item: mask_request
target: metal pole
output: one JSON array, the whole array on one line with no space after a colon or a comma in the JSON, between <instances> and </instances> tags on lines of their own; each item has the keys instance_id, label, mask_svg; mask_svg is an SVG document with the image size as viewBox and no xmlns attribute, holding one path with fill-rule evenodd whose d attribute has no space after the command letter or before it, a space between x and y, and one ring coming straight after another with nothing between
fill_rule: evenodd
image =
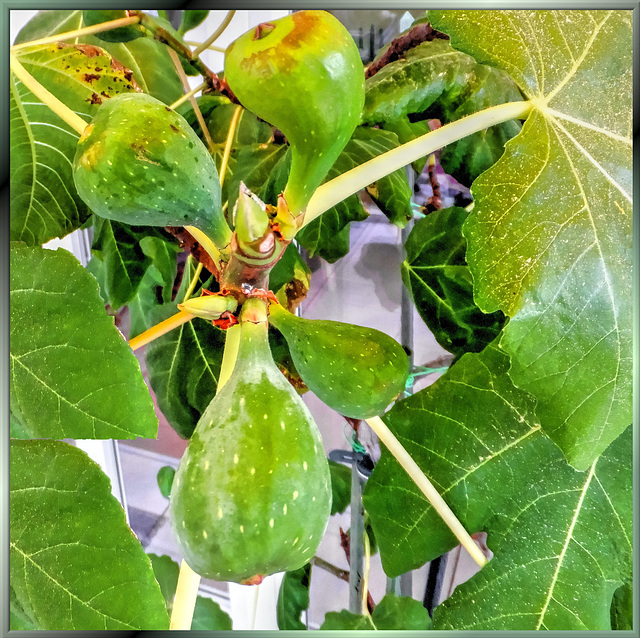
<instances>
[{"instance_id":1,"label":"metal pole","mask_svg":"<svg viewBox=\"0 0 640 638\"><path fill-rule=\"evenodd\" d=\"M362 579L364 567L364 554L363 550L364 538L364 511L362 503L362 491L358 467L358 459L362 455L358 452L354 452L351 470L351 504L350 549L349 561L350 565L349 584L349 610L353 613L362 614Z\"/></svg>"}]
</instances>

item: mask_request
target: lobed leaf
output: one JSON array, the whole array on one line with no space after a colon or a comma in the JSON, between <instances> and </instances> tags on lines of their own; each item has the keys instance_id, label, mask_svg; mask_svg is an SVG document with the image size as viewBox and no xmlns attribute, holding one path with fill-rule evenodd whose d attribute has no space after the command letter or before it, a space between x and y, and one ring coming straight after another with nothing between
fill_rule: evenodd
<instances>
[{"instance_id":1,"label":"lobed leaf","mask_svg":"<svg viewBox=\"0 0 640 638\"><path fill-rule=\"evenodd\" d=\"M545 489L536 498L522 499L515 511L498 511L490 524L489 542L495 554L488 566L466 583L456 588L452 597L434 611L434 629L513 630L547 629L552 630L610 630L612 598L617 589L631 577L631 555L632 505L631 501L632 431L629 427L584 473L577 472L563 464L545 471ZM482 605L474 604L476 600L482 600Z\"/></svg>"},{"instance_id":2,"label":"lobed leaf","mask_svg":"<svg viewBox=\"0 0 640 638\"><path fill-rule=\"evenodd\" d=\"M62 441L11 441L10 518L10 577L16 603L40 630L81 630L168 629L169 621L164 602L149 561L136 537L126 525L124 511L111 492L108 478L84 452Z\"/></svg>"},{"instance_id":3,"label":"lobed leaf","mask_svg":"<svg viewBox=\"0 0 640 638\"><path fill-rule=\"evenodd\" d=\"M152 401L137 361L111 318L106 315L96 281L71 254L62 249L55 251L13 243L10 260L10 399L12 415L31 438L113 438L156 437L158 424Z\"/></svg>"},{"instance_id":4,"label":"lobed leaf","mask_svg":"<svg viewBox=\"0 0 640 638\"><path fill-rule=\"evenodd\" d=\"M514 386L508 376L509 359L493 343L478 354L465 354L433 385L400 402L387 413L384 419L469 532L487 531L489 545L496 556L468 585L457 587L448 612L441 611L439 628L508 629L551 629L607 629L613 590L626 580L630 564L631 467L624 458L631 454L628 437L623 437L587 473L574 470L536 422L534 397ZM392 457L385 451L367 483L363 500L375 531L385 572L391 577L417 567L453 548L459 543ZM612 556L605 567L598 556ZM480 595L481 588L491 592L491 596ZM572 611L561 617L561 607Z\"/></svg>"},{"instance_id":5,"label":"lobed leaf","mask_svg":"<svg viewBox=\"0 0 640 638\"><path fill-rule=\"evenodd\" d=\"M632 44L631 11L447 11L429 13L434 26L451 34L452 44L483 61L508 71L535 108L518 136L508 144L503 158L474 182L472 191L476 204L463 230L468 242L467 258L474 280L476 302L485 313L500 309L511 318L500 344L512 358L511 376L515 383L538 397L538 414L544 428L575 467L584 471L631 422L632 272L631 182L632 174Z\"/></svg>"}]
</instances>

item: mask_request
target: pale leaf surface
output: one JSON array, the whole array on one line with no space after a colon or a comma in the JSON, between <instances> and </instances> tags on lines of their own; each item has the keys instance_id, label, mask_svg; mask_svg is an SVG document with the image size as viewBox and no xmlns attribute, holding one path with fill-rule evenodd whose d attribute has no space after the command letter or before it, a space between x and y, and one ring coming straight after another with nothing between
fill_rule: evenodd
<instances>
[{"instance_id":1,"label":"pale leaf surface","mask_svg":"<svg viewBox=\"0 0 640 638\"><path fill-rule=\"evenodd\" d=\"M475 181L471 190L477 203L464 228L468 243L467 257L473 276L477 304L487 313L499 308L512 318L500 343L511 355L513 382L538 397L538 415L544 428L576 468L585 469L631 422L632 274L631 190L632 168L632 11L431 11L433 25L451 35L452 44L480 60L508 71L535 107L519 135L507 144L504 157Z\"/></svg>"}]
</instances>

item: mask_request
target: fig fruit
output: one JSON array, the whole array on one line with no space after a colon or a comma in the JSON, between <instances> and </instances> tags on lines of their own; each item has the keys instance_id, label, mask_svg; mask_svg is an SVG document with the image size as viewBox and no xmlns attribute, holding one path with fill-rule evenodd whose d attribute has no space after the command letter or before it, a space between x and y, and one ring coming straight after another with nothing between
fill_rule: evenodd
<instances>
[{"instance_id":1,"label":"fig fruit","mask_svg":"<svg viewBox=\"0 0 640 638\"><path fill-rule=\"evenodd\" d=\"M241 36L227 48L225 56L225 77L231 89L245 107L283 132L291 145L292 153L291 171L284 195L289 209L295 214L302 212L351 136L360 120L364 101L364 72L358 48L346 28L335 17L324 11L304 10L261 25Z\"/></svg>"},{"instance_id":2,"label":"fig fruit","mask_svg":"<svg viewBox=\"0 0 640 638\"><path fill-rule=\"evenodd\" d=\"M246 320L248 308L259 307L265 315L264 301L253 298L244 303L240 326L240 346L232 375L206 409L195 429L174 480L170 499L172 527L186 561L192 569L202 576L221 581L256 583L268 574L298 569L313 556L324 533L331 509L331 489L329 468L319 431L309 412L292 387L275 365L269 349L266 320L256 323Z\"/></svg>"},{"instance_id":3,"label":"fig fruit","mask_svg":"<svg viewBox=\"0 0 640 638\"><path fill-rule=\"evenodd\" d=\"M408 357L401 345L389 336L377 330L336 321L307 319L291 314L279 304L271 304L269 321L281 332L288 344L295 367L305 384L327 405L345 416L357 419L363 419L378 415L404 390L409 371Z\"/></svg>"},{"instance_id":4,"label":"fig fruit","mask_svg":"<svg viewBox=\"0 0 640 638\"><path fill-rule=\"evenodd\" d=\"M125 42L133 40L146 34L139 25L135 24L105 31L95 34L96 37L106 42ZM83 20L84 26L91 26L105 22L128 17L127 10L85 10L83 13Z\"/></svg>"},{"instance_id":5,"label":"fig fruit","mask_svg":"<svg viewBox=\"0 0 640 638\"><path fill-rule=\"evenodd\" d=\"M74 179L79 195L96 215L132 225L165 226L193 225L203 231L221 248L229 243L231 232L223 216L219 181L215 164L206 148L184 118L153 97L143 93L123 93L104 101L79 140L73 164Z\"/></svg>"}]
</instances>

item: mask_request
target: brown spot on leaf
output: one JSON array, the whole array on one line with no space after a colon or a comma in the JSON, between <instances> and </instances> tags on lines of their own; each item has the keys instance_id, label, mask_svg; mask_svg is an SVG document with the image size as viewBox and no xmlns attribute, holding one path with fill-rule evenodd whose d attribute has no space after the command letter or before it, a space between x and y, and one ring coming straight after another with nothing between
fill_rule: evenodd
<instances>
[{"instance_id":1,"label":"brown spot on leaf","mask_svg":"<svg viewBox=\"0 0 640 638\"><path fill-rule=\"evenodd\" d=\"M141 87L137 83L133 75L132 71L123 65L118 61L115 58L111 58L111 67L114 72L118 73L122 73L128 82L130 83L128 87L138 92L143 92ZM116 76L113 81L123 81L122 78Z\"/></svg>"},{"instance_id":2,"label":"brown spot on leaf","mask_svg":"<svg viewBox=\"0 0 640 638\"><path fill-rule=\"evenodd\" d=\"M97 105L95 104L99 105L102 104L102 100L98 94L94 92L93 91L91 98L87 99L86 101L90 102L90 104Z\"/></svg>"},{"instance_id":3,"label":"brown spot on leaf","mask_svg":"<svg viewBox=\"0 0 640 638\"><path fill-rule=\"evenodd\" d=\"M94 80L98 80L102 77L100 75L88 73L83 74L83 80L88 83L91 84Z\"/></svg>"},{"instance_id":4,"label":"brown spot on leaf","mask_svg":"<svg viewBox=\"0 0 640 638\"><path fill-rule=\"evenodd\" d=\"M179 129L172 124L170 124L170 127L173 131L178 132L179 132Z\"/></svg>"},{"instance_id":5,"label":"brown spot on leaf","mask_svg":"<svg viewBox=\"0 0 640 638\"><path fill-rule=\"evenodd\" d=\"M93 45L79 44L67 45L73 47L74 47L85 55L90 58L104 55L103 50L98 47Z\"/></svg>"}]
</instances>

